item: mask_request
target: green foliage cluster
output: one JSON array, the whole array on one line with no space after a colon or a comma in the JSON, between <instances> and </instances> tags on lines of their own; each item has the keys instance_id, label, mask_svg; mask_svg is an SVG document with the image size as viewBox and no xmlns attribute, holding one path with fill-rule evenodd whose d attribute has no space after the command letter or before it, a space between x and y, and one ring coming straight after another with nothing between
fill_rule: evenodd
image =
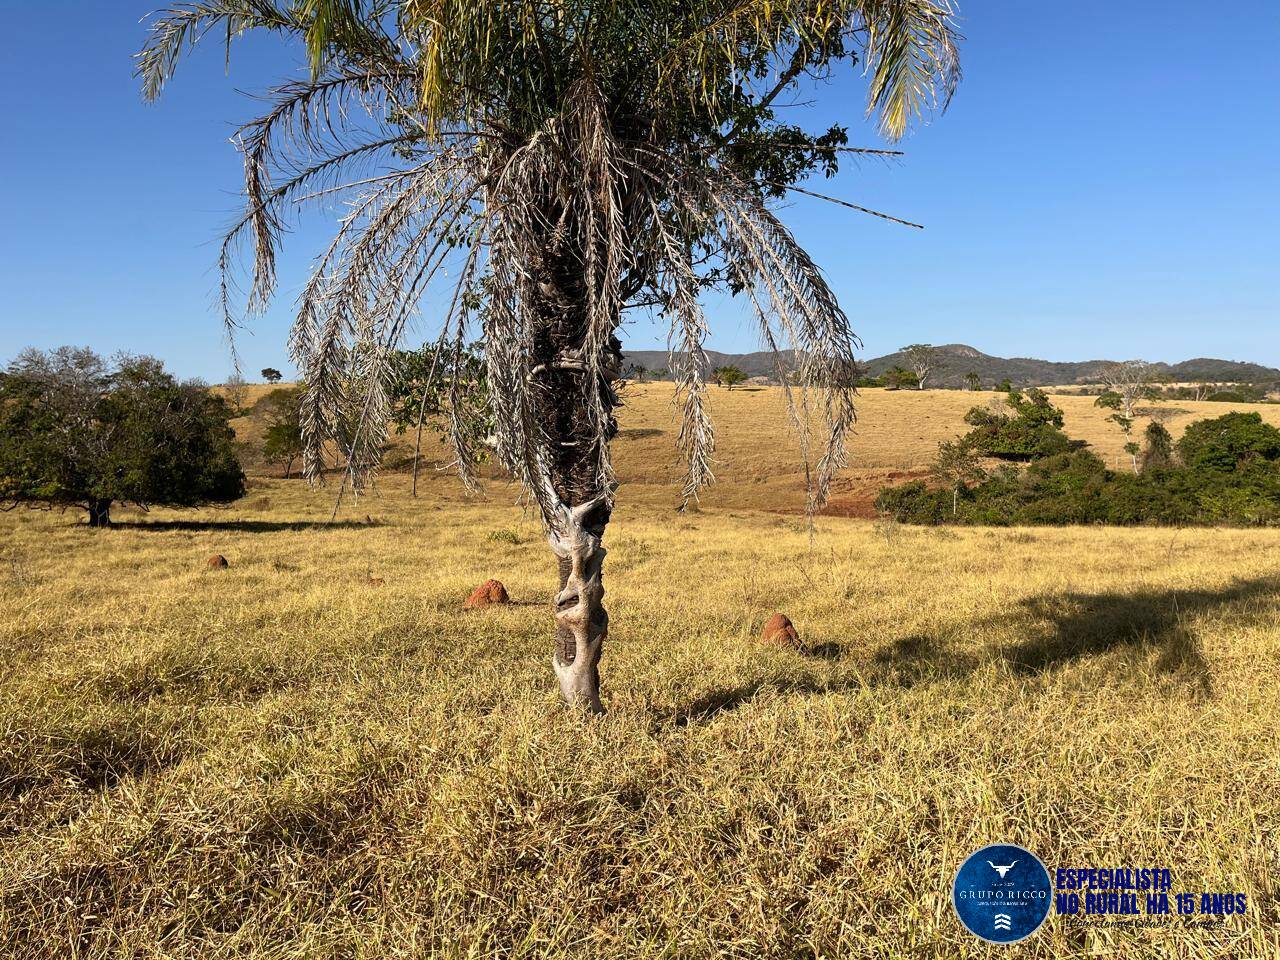
<instances>
[{"instance_id":1,"label":"green foliage cluster","mask_svg":"<svg viewBox=\"0 0 1280 960\"><path fill-rule=\"evenodd\" d=\"M971 408L963 420L974 428L965 439L983 456L1016 461L1027 461L1080 449L1085 444L1070 439L1063 430L1063 414L1040 389L1032 388L1025 394L1009 389L1005 401L1008 411L978 406Z\"/></svg>"},{"instance_id":2,"label":"green foliage cluster","mask_svg":"<svg viewBox=\"0 0 1280 960\"><path fill-rule=\"evenodd\" d=\"M738 366L723 366L714 370L712 375L714 380L720 385L726 387L731 390L735 386L747 381L747 376Z\"/></svg>"},{"instance_id":3,"label":"green foliage cluster","mask_svg":"<svg viewBox=\"0 0 1280 960\"><path fill-rule=\"evenodd\" d=\"M304 442L300 419L302 393L299 387L284 387L270 391L255 407L255 412L262 411L266 418L262 454L267 462L283 465L285 479L291 475L293 462L303 456Z\"/></svg>"},{"instance_id":4,"label":"green foliage cluster","mask_svg":"<svg viewBox=\"0 0 1280 960\"><path fill-rule=\"evenodd\" d=\"M1008 464L973 487L930 488L922 481L882 490L876 506L899 521L924 524L956 523L985 525L1086 524L1202 524L1269 525L1280 523L1280 430L1263 422L1259 414L1235 412L1191 424L1176 445L1171 444L1167 429L1156 423L1147 428L1142 473L1113 472L1092 452L1075 449L1035 459L1023 469Z\"/></svg>"},{"instance_id":5,"label":"green foliage cluster","mask_svg":"<svg viewBox=\"0 0 1280 960\"><path fill-rule=\"evenodd\" d=\"M153 357L118 357L110 366L90 350L64 347L51 352L25 351L0 376L0 506L84 507L95 526L107 523L111 502L188 507L237 499L244 493L244 475L235 456L228 404L197 382L178 383Z\"/></svg>"},{"instance_id":6,"label":"green foliage cluster","mask_svg":"<svg viewBox=\"0 0 1280 960\"><path fill-rule=\"evenodd\" d=\"M486 456L483 439L493 432L493 423L486 368L482 348L478 345L469 348L458 345L427 344L413 351L395 351L388 393L391 401L391 421L398 434L426 424L444 440L450 440L455 429L465 435L464 449L473 450L478 461Z\"/></svg>"},{"instance_id":7,"label":"green foliage cluster","mask_svg":"<svg viewBox=\"0 0 1280 960\"><path fill-rule=\"evenodd\" d=\"M904 368L899 365L895 365L880 375L875 377L865 376L859 379L857 383L857 387L880 387L891 390L906 389L917 389L920 385L919 377L913 372Z\"/></svg>"}]
</instances>

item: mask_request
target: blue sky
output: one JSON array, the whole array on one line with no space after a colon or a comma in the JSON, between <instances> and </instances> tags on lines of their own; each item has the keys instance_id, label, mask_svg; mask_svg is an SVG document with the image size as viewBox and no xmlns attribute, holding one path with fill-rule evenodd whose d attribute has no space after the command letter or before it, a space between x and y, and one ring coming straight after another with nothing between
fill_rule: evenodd
<instances>
[{"instance_id":1,"label":"blue sky","mask_svg":"<svg viewBox=\"0 0 1280 960\"><path fill-rule=\"evenodd\" d=\"M1207 6L1187 0L1058 3L961 0L965 78L949 111L910 136L900 164L863 163L817 188L927 225L922 233L807 199L791 204L783 214L826 272L871 357L911 342L966 342L990 353L1065 359L1140 356L1158 361L1213 355L1280 365L1280 59L1274 55L1280 8L1273 0ZM258 91L300 63L299 52L272 38L253 39L233 49L230 76L216 42L197 52L157 105L142 104L129 57L145 37L140 19L158 0L47 0L39 4L4 0L7 48L3 64L3 254L0 258L0 360L29 345L85 344L100 351L153 352L181 374L220 381L231 366L214 300L216 239L236 209L242 168L227 136L255 107L236 90ZM304 223L282 264L279 302L236 339L246 371L287 366L285 338L293 295L307 275L308 259L333 219ZM863 82L852 75L805 94L787 113L807 124L846 123L856 144L877 145L863 117ZM739 352L759 347L741 308L728 298L711 297L715 348ZM638 322L624 331L629 347L660 348L663 333Z\"/></svg>"}]
</instances>

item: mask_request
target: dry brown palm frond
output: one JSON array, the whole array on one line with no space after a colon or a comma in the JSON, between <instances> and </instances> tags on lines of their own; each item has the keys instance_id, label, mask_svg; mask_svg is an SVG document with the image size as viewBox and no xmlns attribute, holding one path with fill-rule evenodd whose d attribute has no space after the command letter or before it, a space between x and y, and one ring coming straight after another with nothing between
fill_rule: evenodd
<instances>
[{"instance_id":1,"label":"dry brown palm frond","mask_svg":"<svg viewBox=\"0 0 1280 960\"><path fill-rule=\"evenodd\" d=\"M807 469L809 442L809 392L816 389L826 433L823 451L810 485L809 506L812 513L826 502L832 477L846 462L845 437L855 421L856 367L853 352L856 341L844 313L815 263L754 191L730 174L712 185L712 198L721 215L734 264L754 289L749 297L760 321L763 340L776 352L782 342L794 349L801 404L792 416L799 432ZM787 388L788 405L792 407L791 390Z\"/></svg>"}]
</instances>

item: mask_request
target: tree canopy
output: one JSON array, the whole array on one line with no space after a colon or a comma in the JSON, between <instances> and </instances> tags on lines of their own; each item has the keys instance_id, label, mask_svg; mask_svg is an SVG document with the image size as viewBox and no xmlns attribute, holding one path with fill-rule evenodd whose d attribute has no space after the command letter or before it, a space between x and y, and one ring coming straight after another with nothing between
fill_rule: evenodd
<instances>
[{"instance_id":1,"label":"tree canopy","mask_svg":"<svg viewBox=\"0 0 1280 960\"><path fill-rule=\"evenodd\" d=\"M199 382L180 383L164 371L160 362L150 357L120 357L110 366L90 350L64 347L51 352L24 351L0 377L0 506L84 507L95 525L107 522L110 502L188 506L233 500L243 495L245 479L235 455L227 405Z\"/></svg>"},{"instance_id":2,"label":"tree canopy","mask_svg":"<svg viewBox=\"0 0 1280 960\"><path fill-rule=\"evenodd\" d=\"M1084 446L1083 441L1072 441L1063 430L1064 419L1061 410L1054 406L1046 394L1037 388L1031 388L1026 394L1010 389L1005 397L1003 410L993 402L989 407L975 406L966 413L964 421L974 428L965 438L983 456L1014 460L1032 460L1064 452Z\"/></svg>"}]
</instances>

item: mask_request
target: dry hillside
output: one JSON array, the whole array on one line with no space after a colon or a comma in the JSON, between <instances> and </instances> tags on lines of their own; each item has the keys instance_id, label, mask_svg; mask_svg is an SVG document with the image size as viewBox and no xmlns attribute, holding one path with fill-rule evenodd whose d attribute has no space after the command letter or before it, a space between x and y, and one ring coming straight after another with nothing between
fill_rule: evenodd
<instances>
[{"instance_id":1,"label":"dry hillside","mask_svg":"<svg viewBox=\"0 0 1280 960\"><path fill-rule=\"evenodd\" d=\"M854 516L872 516L874 495L883 485L926 472L940 442L969 431L962 419L971 406L1002 402L1003 394L950 390L894 391L868 389L861 391L858 425L850 446L850 464L835 486L830 513ZM701 507L795 512L804 508L804 474L798 441L789 421L782 389L773 387L710 388L710 408L717 427L716 485L702 494ZM679 423L671 383L629 384L625 389L619 435L614 445L615 462L623 485L621 500L663 507L675 503L681 469L675 444ZM1093 397L1062 395L1052 399L1064 412L1068 435L1085 441L1114 468L1127 469L1128 459L1122 450L1125 438L1107 418L1111 411L1095 407ZM1189 422L1238 410L1258 410L1268 422L1280 425L1280 405L1169 401L1143 406L1161 416L1176 439ZM262 426L251 416L234 422L240 438L255 444ZM442 464L449 457L430 431L424 446L429 461ZM392 464L402 464L412 436L392 435L396 448L387 459ZM499 480L491 492L499 502L508 497ZM247 407L269 388L251 387ZM1139 419L1138 432L1147 420Z\"/></svg>"}]
</instances>

